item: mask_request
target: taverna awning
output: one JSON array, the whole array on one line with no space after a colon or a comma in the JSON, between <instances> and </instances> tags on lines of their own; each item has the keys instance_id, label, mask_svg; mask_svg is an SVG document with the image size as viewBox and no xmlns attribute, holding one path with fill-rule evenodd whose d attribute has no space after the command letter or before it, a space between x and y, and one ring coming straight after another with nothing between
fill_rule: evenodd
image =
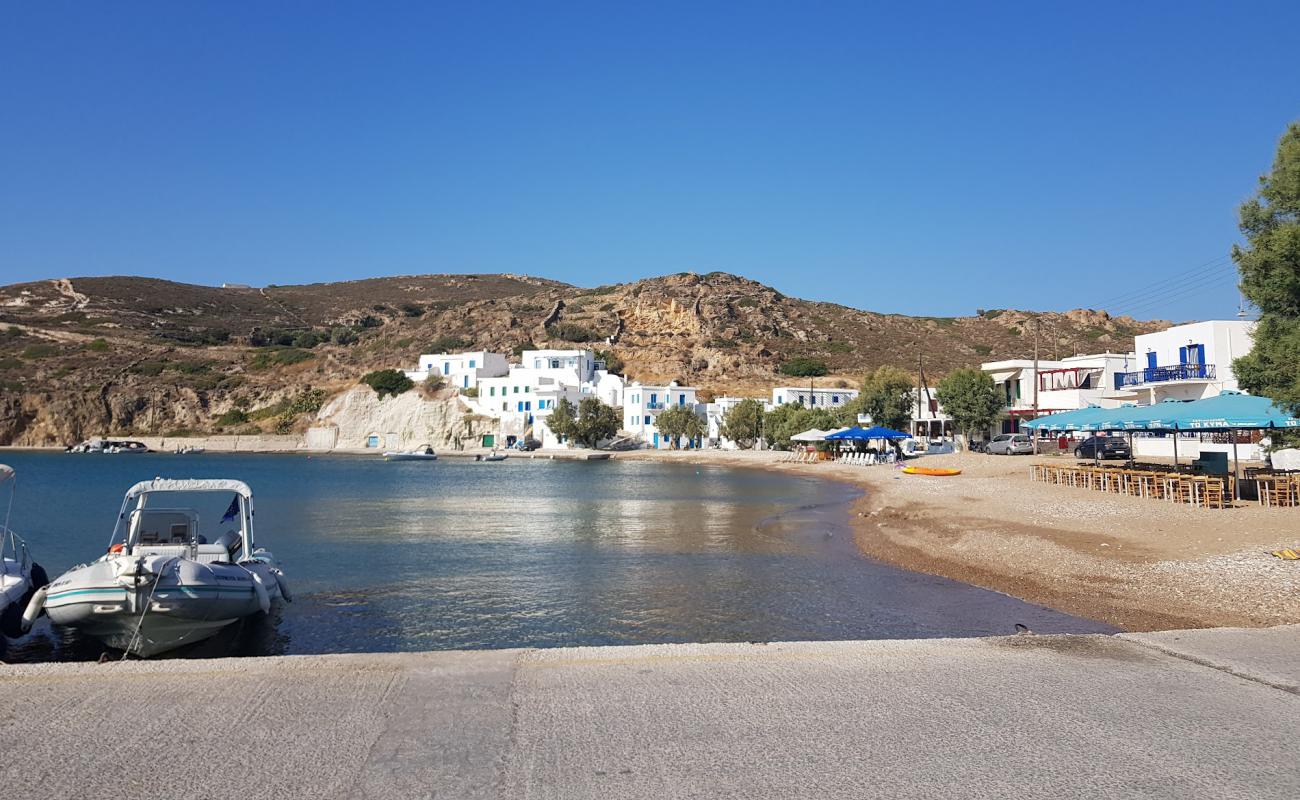
<instances>
[{"instance_id":1,"label":"taverna awning","mask_svg":"<svg viewBox=\"0 0 1300 800\"><path fill-rule=\"evenodd\" d=\"M1300 420L1285 413L1268 398L1253 396L1234 391L1223 391L1218 396L1192 401L1166 400L1154 405L1144 406L1127 405L1112 409L1090 407L1023 421L1022 426L1030 429L1050 431L1171 431L1300 428Z\"/></svg>"},{"instance_id":2,"label":"taverna awning","mask_svg":"<svg viewBox=\"0 0 1300 800\"><path fill-rule=\"evenodd\" d=\"M826 436L826 440L831 441L889 440L910 438L909 434L887 428L876 426L866 429L855 426Z\"/></svg>"}]
</instances>

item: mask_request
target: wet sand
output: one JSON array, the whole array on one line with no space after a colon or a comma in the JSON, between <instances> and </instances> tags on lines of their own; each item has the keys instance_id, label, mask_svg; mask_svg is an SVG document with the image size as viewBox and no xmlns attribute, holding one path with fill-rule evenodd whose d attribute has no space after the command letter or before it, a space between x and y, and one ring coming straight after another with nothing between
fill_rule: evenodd
<instances>
[{"instance_id":1,"label":"wet sand","mask_svg":"<svg viewBox=\"0 0 1300 800\"><path fill-rule=\"evenodd\" d=\"M965 453L926 457L925 466L962 468L963 475L947 478L905 475L890 466L854 467L825 463L811 465L778 463L779 453L712 451L684 452L640 451L616 457L682 460L787 471L850 482L867 490L852 509L854 534L859 549L868 556L907 569L951 578L1131 630L1221 626L1267 626L1300 620L1300 562L1281 561L1268 554L1275 549L1300 544L1300 509L1265 509L1251 503L1239 508L1211 510L1030 481L1030 465L1037 457L999 457Z\"/></svg>"}]
</instances>

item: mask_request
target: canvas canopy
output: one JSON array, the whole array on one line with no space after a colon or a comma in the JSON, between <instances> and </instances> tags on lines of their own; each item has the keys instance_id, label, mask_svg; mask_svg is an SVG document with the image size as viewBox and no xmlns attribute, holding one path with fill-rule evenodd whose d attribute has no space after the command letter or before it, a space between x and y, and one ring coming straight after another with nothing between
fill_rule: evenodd
<instances>
[{"instance_id":1,"label":"canvas canopy","mask_svg":"<svg viewBox=\"0 0 1300 800\"><path fill-rule=\"evenodd\" d=\"M887 428L876 426L866 429L855 426L826 436L826 440L831 441L889 440L910 438L908 434Z\"/></svg>"},{"instance_id":2,"label":"canvas canopy","mask_svg":"<svg viewBox=\"0 0 1300 800\"><path fill-rule=\"evenodd\" d=\"M1282 411L1270 399L1248 395L1234 391L1225 391L1216 396L1194 401L1167 400L1151 406L1126 405L1116 409L1086 408L1025 421L1021 425L1030 429L1052 431L1171 431L1300 428L1300 421Z\"/></svg>"},{"instance_id":3,"label":"canvas canopy","mask_svg":"<svg viewBox=\"0 0 1300 800\"><path fill-rule=\"evenodd\" d=\"M822 441L827 438L827 432L820 429L813 428L795 435L791 436L791 441L806 442L813 442Z\"/></svg>"}]
</instances>

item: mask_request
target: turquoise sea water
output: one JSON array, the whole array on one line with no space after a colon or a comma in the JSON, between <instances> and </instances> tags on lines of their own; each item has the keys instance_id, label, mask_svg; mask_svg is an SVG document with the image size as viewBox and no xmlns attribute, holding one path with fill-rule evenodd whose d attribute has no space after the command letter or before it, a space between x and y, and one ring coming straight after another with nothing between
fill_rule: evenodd
<instances>
[{"instance_id":1,"label":"turquoise sea water","mask_svg":"<svg viewBox=\"0 0 1300 800\"><path fill-rule=\"evenodd\" d=\"M517 458L492 464L453 459L389 464L374 457L278 455L85 455L9 452L0 457L19 471L12 523L52 577L105 551L122 496L132 483L154 477L222 477L244 479L255 491L257 539L282 561L296 598L271 619L234 631L188 655L314 653L711 641L762 641L956 636L1010 634L1018 621L1039 632L1094 632L1114 629L953 581L899 570L859 556L847 527L847 506L858 491L842 484L756 470L633 461L578 462ZM6 661L96 658L104 648L42 622L27 638L9 643ZM208 497L199 502L202 532L214 539L229 497Z\"/></svg>"}]
</instances>

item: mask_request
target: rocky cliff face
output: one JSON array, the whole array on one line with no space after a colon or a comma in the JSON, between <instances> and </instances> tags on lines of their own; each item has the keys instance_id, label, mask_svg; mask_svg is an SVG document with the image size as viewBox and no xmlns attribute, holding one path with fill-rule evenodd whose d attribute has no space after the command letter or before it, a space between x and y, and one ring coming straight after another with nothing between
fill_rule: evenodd
<instances>
[{"instance_id":1,"label":"rocky cliff face","mask_svg":"<svg viewBox=\"0 0 1300 800\"><path fill-rule=\"evenodd\" d=\"M0 444L67 444L92 435L202 432L241 433L302 431L325 400L346 392L337 413L369 415L351 389L367 370L413 365L419 353L447 349L485 349L509 353L532 347L594 347L623 362L626 375L644 381L680 380L717 394L759 392L791 379L780 376L780 366L796 356L820 359L832 370L826 383L856 383L866 370L888 363L914 370L920 356L931 379L954 367L1032 354L1035 330L1044 357L1105 350L1128 351L1133 334L1167 327L1084 309L1063 313L991 310L969 317L935 318L888 315L788 297L765 285L726 273L680 274L590 290L518 275L430 275L259 289L222 289L141 278L64 279L0 287ZM454 412L412 411L435 439L455 428Z\"/></svg>"}]
</instances>

